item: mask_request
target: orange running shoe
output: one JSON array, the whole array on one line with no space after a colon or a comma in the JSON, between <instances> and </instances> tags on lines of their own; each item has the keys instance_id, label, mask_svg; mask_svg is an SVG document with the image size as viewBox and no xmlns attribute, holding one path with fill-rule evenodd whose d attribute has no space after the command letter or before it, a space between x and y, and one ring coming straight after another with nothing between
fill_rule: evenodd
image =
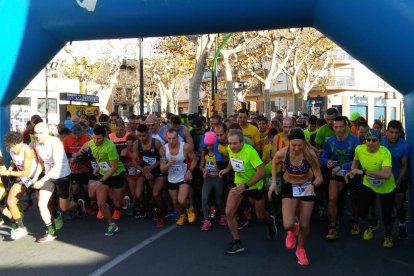
<instances>
[{"instance_id":1,"label":"orange running shoe","mask_svg":"<svg viewBox=\"0 0 414 276\"><path fill-rule=\"evenodd\" d=\"M120 219L121 215L121 214L120 210L115 209L112 215L112 219L115 220L116 220Z\"/></svg>"}]
</instances>

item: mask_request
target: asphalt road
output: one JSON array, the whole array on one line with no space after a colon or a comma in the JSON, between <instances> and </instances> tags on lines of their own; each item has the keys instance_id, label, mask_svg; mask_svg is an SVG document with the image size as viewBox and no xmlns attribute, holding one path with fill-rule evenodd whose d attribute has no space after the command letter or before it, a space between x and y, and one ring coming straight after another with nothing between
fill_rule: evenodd
<instances>
[{"instance_id":1,"label":"asphalt road","mask_svg":"<svg viewBox=\"0 0 414 276\"><path fill-rule=\"evenodd\" d=\"M59 230L57 240L44 244L35 243L36 239L42 234L41 217L33 207L26 215L25 222L31 235L16 241L10 241L8 224L0 226L0 270L0 275L126 275L275 275L349 275L414 275L414 244L412 240L398 240L396 230L393 249L382 248L383 228L377 231L373 240L364 242L362 235L355 237L350 235L349 217L342 218L340 239L335 242L325 242L326 223L317 218L313 218L307 251L311 265L307 267L298 266L294 251L289 251L284 248L285 233L279 224L279 236L274 240L268 240L266 225L255 221L240 233L247 252L232 256L225 255L224 251L232 239L227 227L219 226L217 220L213 224L213 228L208 232L200 232L200 219L194 224L177 227L169 220L164 228L156 228L152 219L139 220L132 217L123 217L118 223L120 230L115 236L109 237L104 236L106 224L91 217L69 221L65 221L63 230Z\"/></svg>"}]
</instances>

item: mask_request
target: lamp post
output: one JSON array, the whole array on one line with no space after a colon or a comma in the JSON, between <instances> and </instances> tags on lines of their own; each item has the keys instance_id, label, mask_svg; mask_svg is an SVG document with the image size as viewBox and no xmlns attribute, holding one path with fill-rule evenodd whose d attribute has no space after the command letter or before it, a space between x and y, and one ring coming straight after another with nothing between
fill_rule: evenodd
<instances>
[{"instance_id":1,"label":"lamp post","mask_svg":"<svg viewBox=\"0 0 414 276\"><path fill-rule=\"evenodd\" d=\"M50 71L53 71L57 69L58 63L59 62L51 62L47 64L45 68L45 114L46 124L48 124L49 102L48 87L48 80Z\"/></svg>"},{"instance_id":2,"label":"lamp post","mask_svg":"<svg viewBox=\"0 0 414 276\"><path fill-rule=\"evenodd\" d=\"M315 102L316 104L315 100L312 100L311 104L312 102L312 115L314 115L315 111Z\"/></svg>"}]
</instances>

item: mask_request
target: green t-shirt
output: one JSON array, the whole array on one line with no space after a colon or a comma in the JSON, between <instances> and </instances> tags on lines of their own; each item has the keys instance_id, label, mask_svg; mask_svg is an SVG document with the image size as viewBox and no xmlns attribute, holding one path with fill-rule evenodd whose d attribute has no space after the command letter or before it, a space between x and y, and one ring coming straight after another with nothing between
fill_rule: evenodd
<instances>
[{"instance_id":1,"label":"green t-shirt","mask_svg":"<svg viewBox=\"0 0 414 276\"><path fill-rule=\"evenodd\" d=\"M334 135L335 135L335 133L333 129L329 128L328 124L325 124L317 130L317 133L315 139L315 143L318 144L323 145L327 139ZM347 130L347 134L351 134L351 131L349 127L347 127L346 132Z\"/></svg>"},{"instance_id":2,"label":"green t-shirt","mask_svg":"<svg viewBox=\"0 0 414 276\"><path fill-rule=\"evenodd\" d=\"M380 146L379 150L375 153L371 153L367 151L367 145L363 144L356 147L354 160L359 160L363 169L370 171L380 171L384 167L392 167L392 159L390 151L384 146ZM395 181L393 174L387 179L375 179L366 175L364 176L363 181L363 185L370 188L375 192L381 194L390 193L396 188Z\"/></svg>"},{"instance_id":3,"label":"green t-shirt","mask_svg":"<svg viewBox=\"0 0 414 276\"><path fill-rule=\"evenodd\" d=\"M235 185L246 183L251 180L256 173L256 168L264 163L260 158L256 150L250 145L244 144L242 148L239 152L235 153L231 151L230 146L227 148L229 155L230 160L233 170L235 173ZM249 187L249 190L256 189L261 190L263 187L263 180L261 180Z\"/></svg>"},{"instance_id":4,"label":"green t-shirt","mask_svg":"<svg viewBox=\"0 0 414 276\"><path fill-rule=\"evenodd\" d=\"M90 148L95 159L99 167L99 173L104 176L106 172L110 169L110 161L117 160L117 167L116 171L111 176L116 176L126 170L125 169L124 166L120 160L114 143L105 137L102 144L97 147L92 139L88 143L89 148Z\"/></svg>"},{"instance_id":5,"label":"green t-shirt","mask_svg":"<svg viewBox=\"0 0 414 276\"><path fill-rule=\"evenodd\" d=\"M314 131L309 131L309 130L307 127L304 131L304 134L307 141L309 141L311 136L312 135L316 133L317 132L316 128Z\"/></svg>"}]
</instances>

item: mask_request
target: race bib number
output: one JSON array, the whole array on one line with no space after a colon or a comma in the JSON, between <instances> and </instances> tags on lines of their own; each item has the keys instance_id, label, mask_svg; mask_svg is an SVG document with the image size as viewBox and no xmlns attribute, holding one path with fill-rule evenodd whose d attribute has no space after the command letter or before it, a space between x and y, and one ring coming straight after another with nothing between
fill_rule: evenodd
<instances>
[{"instance_id":1,"label":"race bib number","mask_svg":"<svg viewBox=\"0 0 414 276\"><path fill-rule=\"evenodd\" d=\"M20 177L21 182L28 188L29 188L33 183L30 178L26 177Z\"/></svg>"},{"instance_id":2,"label":"race bib number","mask_svg":"<svg viewBox=\"0 0 414 276\"><path fill-rule=\"evenodd\" d=\"M303 184L300 184L292 185L292 191L293 197L297 198L300 197L308 196L312 196L315 194L313 193L306 194L305 191L307 187L312 183L310 181Z\"/></svg>"},{"instance_id":3,"label":"race bib number","mask_svg":"<svg viewBox=\"0 0 414 276\"><path fill-rule=\"evenodd\" d=\"M180 165L172 165L170 168L170 172L179 174L180 173L182 172L182 166Z\"/></svg>"},{"instance_id":4,"label":"race bib number","mask_svg":"<svg viewBox=\"0 0 414 276\"><path fill-rule=\"evenodd\" d=\"M370 177L367 176L369 182L373 187L377 188L381 186L383 183L384 185L385 180L383 179L378 179Z\"/></svg>"},{"instance_id":5,"label":"race bib number","mask_svg":"<svg viewBox=\"0 0 414 276\"><path fill-rule=\"evenodd\" d=\"M156 158L149 157L145 156L142 157L142 158L144 162L151 166L155 164L157 162L156 159Z\"/></svg>"},{"instance_id":6,"label":"race bib number","mask_svg":"<svg viewBox=\"0 0 414 276\"><path fill-rule=\"evenodd\" d=\"M129 167L128 170L128 175L133 176L137 175L138 173L137 174L137 169L134 167Z\"/></svg>"},{"instance_id":7,"label":"race bib number","mask_svg":"<svg viewBox=\"0 0 414 276\"><path fill-rule=\"evenodd\" d=\"M232 167L235 172L245 172L244 163L243 161L238 159L232 158L231 159L231 163Z\"/></svg>"},{"instance_id":8,"label":"race bib number","mask_svg":"<svg viewBox=\"0 0 414 276\"><path fill-rule=\"evenodd\" d=\"M347 174L346 173L350 172L347 170L341 170L337 172L336 175L339 176L343 177Z\"/></svg>"},{"instance_id":9,"label":"race bib number","mask_svg":"<svg viewBox=\"0 0 414 276\"><path fill-rule=\"evenodd\" d=\"M210 175L218 175L218 169L216 165L212 162L207 162L205 166L205 167Z\"/></svg>"},{"instance_id":10,"label":"race bib number","mask_svg":"<svg viewBox=\"0 0 414 276\"><path fill-rule=\"evenodd\" d=\"M48 172L53 168L54 164L55 163L44 163L45 170L46 174Z\"/></svg>"},{"instance_id":11,"label":"race bib number","mask_svg":"<svg viewBox=\"0 0 414 276\"><path fill-rule=\"evenodd\" d=\"M98 164L100 169L104 170L105 171L109 171L111 169L110 165L106 162L99 162Z\"/></svg>"},{"instance_id":12,"label":"race bib number","mask_svg":"<svg viewBox=\"0 0 414 276\"><path fill-rule=\"evenodd\" d=\"M95 162L91 162L91 165L94 171L98 170L99 168L98 164Z\"/></svg>"}]
</instances>

